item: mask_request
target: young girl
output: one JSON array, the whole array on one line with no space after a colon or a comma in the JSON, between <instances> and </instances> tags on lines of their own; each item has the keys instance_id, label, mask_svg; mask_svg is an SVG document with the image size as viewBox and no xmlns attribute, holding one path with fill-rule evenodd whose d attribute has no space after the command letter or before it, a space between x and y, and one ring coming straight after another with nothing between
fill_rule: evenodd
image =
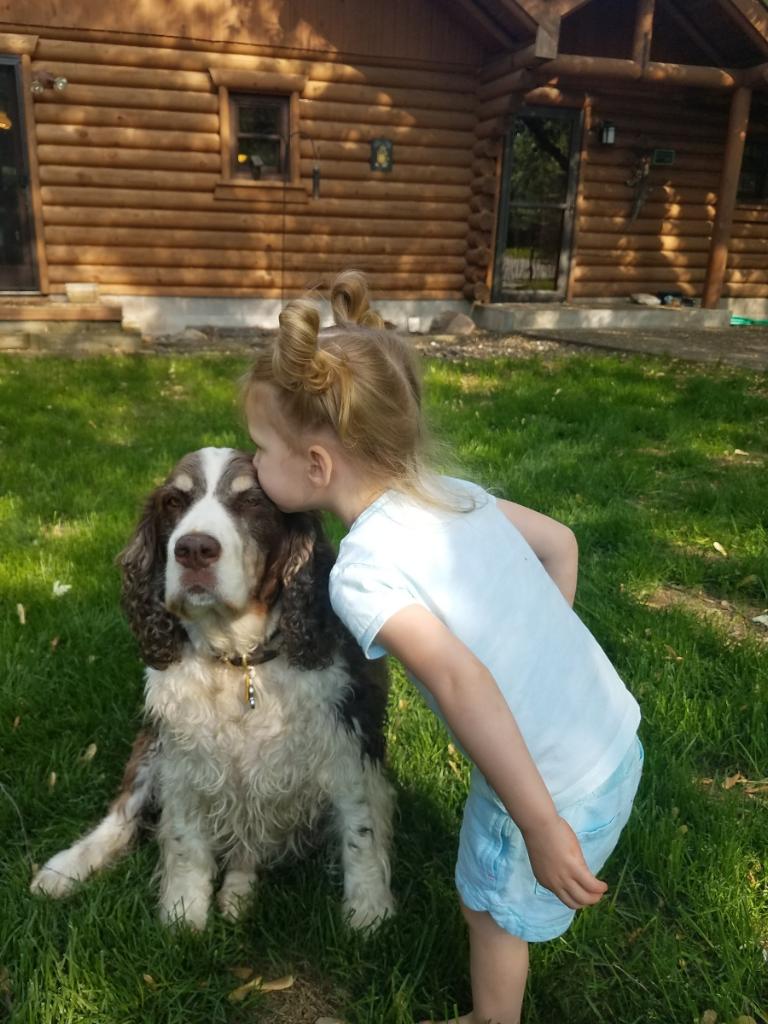
<instances>
[{"instance_id":1,"label":"young girl","mask_svg":"<svg viewBox=\"0 0 768 1024\"><path fill-rule=\"evenodd\" d=\"M473 1011L460 1019L467 1024L517 1024L528 972L528 942L552 939L567 930L576 909L598 902L608 886L594 877L614 847L630 813L642 766L638 707L593 637L571 609L576 587L577 545L570 530L540 513L491 496L473 483L438 477L428 469L419 377L409 345L369 308L364 277L348 271L337 279L330 295L336 326L321 331L316 306L305 299L289 303L280 317L280 333L273 347L258 357L246 384L246 409L258 478L267 495L285 512L315 509L335 512L348 528L330 581L332 605L369 658L395 655L475 765L461 830L456 877L462 911L469 925Z\"/></svg>"}]
</instances>

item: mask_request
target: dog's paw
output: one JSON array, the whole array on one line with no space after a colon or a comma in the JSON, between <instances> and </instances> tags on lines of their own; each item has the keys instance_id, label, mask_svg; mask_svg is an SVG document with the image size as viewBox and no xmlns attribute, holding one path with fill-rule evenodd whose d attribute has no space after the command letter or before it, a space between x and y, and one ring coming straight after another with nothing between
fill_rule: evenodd
<instances>
[{"instance_id":1,"label":"dog's paw","mask_svg":"<svg viewBox=\"0 0 768 1024\"><path fill-rule=\"evenodd\" d=\"M379 894L377 898L369 898L353 900L345 900L343 908L347 924L354 930L376 930L386 918L391 917L395 912L395 905L393 897L388 890Z\"/></svg>"},{"instance_id":2,"label":"dog's paw","mask_svg":"<svg viewBox=\"0 0 768 1024\"><path fill-rule=\"evenodd\" d=\"M253 891L254 878L252 874L235 870L227 872L217 896L217 905L223 916L233 921L238 920L243 914L252 897Z\"/></svg>"},{"instance_id":3,"label":"dog's paw","mask_svg":"<svg viewBox=\"0 0 768 1024\"><path fill-rule=\"evenodd\" d=\"M62 898L68 895L90 872L87 865L82 865L76 855L73 855L71 850L66 850L57 854L46 862L40 870L34 876L30 885L30 891L34 894L45 895L52 898Z\"/></svg>"},{"instance_id":4,"label":"dog's paw","mask_svg":"<svg viewBox=\"0 0 768 1024\"><path fill-rule=\"evenodd\" d=\"M169 889L163 893L159 907L160 920L166 925L186 927L194 931L202 931L206 928L209 906L209 899L205 896L193 893L188 888L183 891L173 889Z\"/></svg>"}]
</instances>

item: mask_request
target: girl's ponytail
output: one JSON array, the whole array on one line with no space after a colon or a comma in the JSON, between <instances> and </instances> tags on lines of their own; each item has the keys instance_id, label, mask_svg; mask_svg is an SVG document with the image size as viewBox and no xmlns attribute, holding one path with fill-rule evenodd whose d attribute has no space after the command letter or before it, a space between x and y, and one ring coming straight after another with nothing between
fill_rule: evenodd
<instances>
[{"instance_id":1,"label":"girl's ponytail","mask_svg":"<svg viewBox=\"0 0 768 1024\"><path fill-rule=\"evenodd\" d=\"M334 280L331 290L330 302L336 325L343 326L357 324L373 328L384 328L384 321L370 306L367 283L363 274L358 271L349 270L340 273Z\"/></svg>"},{"instance_id":2,"label":"girl's ponytail","mask_svg":"<svg viewBox=\"0 0 768 1024\"><path fill-rule=\"evenodd\" d=\"M306 299L298 299L289 303L279 316L280 330L279 338L273 352L273 370L276 383L290 391L303 390L311 394L322 394L335 385L339 371L339 360L331 353L318 347L318 335L320 327L320 317L314 303Z\"/></svg>"}]
</instances>

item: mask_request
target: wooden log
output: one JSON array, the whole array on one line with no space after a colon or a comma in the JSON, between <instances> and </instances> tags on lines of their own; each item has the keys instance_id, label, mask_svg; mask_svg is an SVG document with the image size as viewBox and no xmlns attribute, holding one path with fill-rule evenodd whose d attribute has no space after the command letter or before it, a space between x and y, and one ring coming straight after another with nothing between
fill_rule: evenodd
<instances>
[{"instance_id":1,"label":"wooden log","mask_svg":"<svg viewBox=\"0 0 768 1024\"><path fill-rule=\"evenodd\" d=\"M357 125L362 124L431 129L442 128L453 130L462 129L470 132L475 126L474 114L470 113L418 108L397 109L384 106L307 100L301 99L300 104L300 116L302 120L325 121L336 123Z\"/></svg>"},{"instance_id":2,"label":"wooden log","mask_svg":"<svg viewBox=\"0 0 768 1024\"><path fill-rule=\"evenodd\" d=\"M300 161L300 173L306 179L311 179L312 170L316 163L321 169L321 193L326 181L384 181L388 183L426 183L433 184L474 186L472 175L469 168L446 167L434 165L422 166L415 164L401 164L399 160L391 173L373 172L367 162L328 160L321 156L317 161L313 159L304 159Z\"/></svg>"},{"instance_id":3,"label":"wooden log","mask_svg":"<svg viewBox=\"0 0 768 1024\"><path fill-rule=\"evenodd\" d=\"M97 246L77 246L67 245L48 245L48 255L51 266L82 263L93 266L164 268L244 268L270 270L280 267L317 271L346 266L353 262L360 270L398 273L407 271L430 272L434 270L436 261L434 256L399 254L365 254L346 252L342 249L328 253L292 252L237 248L229 250L215 249L172 248L158 245L145 247ZM439 266L442 273L461 273L465 265L463 257L440 255Z\"/></svg>"},{"instance_id":4,"label":"wooden log","mask_svg":"<svg viewBox=\"0 0 768 1024\"><path fill-rule=\"evenodd\" d=\"M219 153L175 152L164 150L55 145L38 145L38 157L41 165L92 167L125 168L148 170L209 171L218 174L220 167Z\"/></svg>"},{"instance_id":5,"label":"wooden log","mask_svg":"<svg viewBox=\"0 0 768 1024\"><path fill-rule=\"evenodd\" d=\"M458 131L445 128L428 128L401 126L389 123L386 128L386 136L394 142L432 148L445 147L471 149L474 139L473 133L466 131ZM318 146L323 139L335 142L363 142L369 145L372 137L376 134L364 123L343 123L339 121L324 121L301 115L301 133L303 138L314 139Z\"/></svg>"},{"instance_id":6,"label":"wooden log","mask_svg":"<svg viewBox=\"0 0 768 1024\"><path fill-rule=\"evenodd\" d=\"M703 308L716 308L722 292L727 264L729 242L738 187L739 175L748 125L752 90L739 86L733 93L720 180L719 195L713 230L702 303Z\"/></svg>"},{"instance_id":7,"label":"wooden log","mask_svg":"<svg viewBox=\"0 0 768 1024\"><path fill-rule=\"evenodd\" d=\"M490 249L486 246L481 246L467 250L466 255L466 262L477 266L483 268L487 267L491 261L491 254Z\"/></svg>"},{"instance_id":8,"label":"wooden log","mask_svg":"<svg viewBox=\"0 0 768 1024\"><path fill-rule=\"evenodd\" d=\"M522 95L533 87L534 81L530 74L526 71L515 72L513 77L517 80L517 84L494 99L482 102L478 109L478 115L484 122L494 118L503 117L522 102Z\"/></svg>"},{"instance_id":9,"label":"wooden log","mask_svg":"<svg viewBox=\"0 0 768 1024\"><path fill-rule=\"evenodd\" d=\"M648 283L657 282L664 285L671 285L677 282L694 283L704 282L705 268L702 264L701 268L683 269L678 269L671 267L610 267L576 266L574 270L574 276L576 280L592 283L601 282L615 282L624 281L630 283L644 282Z\"/></svg>"},{"instance_id":10,"label":"wooden log","mask_svg":"<svg viewBox=\"0 0 768 1024\"><path fill-rule=\"evenodd\" d=\"M473 114L476 106L474 92L439 92L407 88L388 87L382 88L355 83L351 84L323 81L308 81L302 91L302 99L335 103L350 103L395 109L405 109L418 108L422 110L455 110L467 114Z\"/></svg>"},{"instance_id":11,"label":"wooden log","mask_svg":"<svg viewBox=\"0 0 768 1024\"><path fill-rule=\"evenodd\" d=\"M224 286L220 287L171 285L121 284L110 283L105 293L111 296L136 295L169 296L179 297L192 296L197 298L210 297L221 297L225 298L238 297L254 299L274 298L283 301L290 298L303 296L309 288L317 283L308 274L302 284L298 285L263 288ZM427 296L422 290L412 290L399 286L395 288L377 288L376 298L401 300L412 299L444 299L453 300L462 298L462 292L458 289L444 289L430 288Z\"/></svg>"},{"instance_id":12,"label":"wooden log","mask_svg":"<svg viewBox=\"0 0 768 1024\"><path fill-rule=\"evenodd\" d=\"M501 142L499 138L488 138L475 141L472 152L474 157L479 159L486 158L491 159L495 161L501 149Z\"/></svg>"},{"instance_id":13,"label":"wooden log","mask_svg":"<svg viewBox=\"0 0 768 1024\"><path fill-rule=\"evenodd\" d=\"M463 296L471 301L475 302L486 303L490 301L490 290L484 282L481 281L477 282L467 282L462 290Z\"/></svg>"},{"instance_id":14,"label":"wooden log","mask_svg":"<svg viewBox=\"0 0 768 1024\"><path fill-rule=\"evenodd\" d=\"M116 107L123 109L147 109L155 112L166 111L194 112L211 114L218 112L218 98L212 94L180 91L167 89L137 89L118 87L69 84L61 96L60 106L79 107L85 106Z\"/></svg>"},{"instance_id":15,"label":"wooden log","mask_svg":"<svg viewBox=\"0 0 768 1024\"><path fill-rule=\"evenodd\" d=\"M694 188L689 186L678 188L673 184L652 182L648 195L648 202L714 205L717 200L717 194L711 190L702 188ZM619 199L631 202L634 197L634 188L624 184L584 180L584 199L589 200L596 200Z\"/></svg>"},{"instance_id":16,"label":"wooden log","mask_svg":"<svg viewBox=\"0 0 768 1024\"><path fill-rule=\"evenodd\" d=\"M493 209L493 198L489 193L485 192L472 193L470 200L470 211L474 213Z\"/></svg>"},{"instance_id":17,"label":"wooden log","mask_svg":"<svg viewBox=\"0 0 768 1024\"><path fill-rule=\"evenodd\" d=\"M545 106L552 106L581 109L584 101L584 95L576 89L570 91L552 86L538 86L528 90L523 97L524 104L532 106L538 105Z\"/></svg>"},{"instance_id":18,"label":"wooden log","mask_svg":"<svg viewBox=\"0 0 768 1024\"><path fill-rule=\"evenodd\" d=\"M659 202L652 199L644 204L642 212L645 218L654 218L667 219L691 217L695 215L710 220L714 218L715 206L713 202L708 204L699 203ZM629 227L628 217L629 213L626 200L618 201L616 199L586 198L579 197L576 207L578 215L621 217Z\"/></svg>"},{"instance_id":19,"label":"wooden log","mask_svg":"<svg viewBox=\"0 0 768 1024\"><path fill-rule=\"evenodd\" d=\"M736 80L733 74L721 68L649 61L643 75L643 79L652 82L673 85L677 84L689 87L697 87L709 89L733 89L736 85Z\"/></svg>"},{"instance_id":20,"label":"wooden log","mask_svg":"<svg viewBox=\"0 0 768 1024\"><path fill-rule=\"evenodd\" d=\"M599 282L595 283L577 282L574 291L574 299L597 298L607 298L623 296L628 296L640 289L637 282ZM697 285L680 281L676 281L670 284L670 289L680 293L685 296L693 297L700 293ZM649 290L654 292L662 289L649 286ZM670 311L670 316L675 316L674 311Z\"/></svg>"},{"instance_id":21,"label":"wooden log","mask_svg":"<svg viewBox=\"0 0 768 1024\"><path fill-rule=\"evenodd\" d=\"M467 219L467 222L471 228L484 231L491 231L493 227L493 214L491 210L486 210L470 214Z\"/></svg>"},{"instance_id":22,"label":"wooden log","mask_svg":"<svg viewBox=\"0 0 768 1024\"><path fill-rule=\"evenodd\" d=\"M55 62L55 73L68 78L69 86L78 85L94 85L138 89L143 88L154 89L167 89L206 93L211 93L211 76L204 70L196 71L134 68L112 65L71 62ZM33 64L33 70L50 70L48 61L37 59Z\"/></svg>"},{"instance_id":23,"label":"wooden log","mask_svg":"<svg viewBox=\"0 0 768 1024\"><path fill-rule=\"evenodd\" d=\"M175 131L188 131L196 133L219 133L219 114L194 113L175 111L171 119L165 110L138 110L91 106L74 107L69 105L42 102L38 101L35 105L35 120L38 125L47 123L54 124L122 127L146 129L162 129L167 126L171 120Z\"/></svg>"},{"instance_id":24,"label":"wooden log","mask_svg":"<svg viewBox=\"0 0 768 1024\"><path fill-rule=\"evenodd\" d=\"M51 283L80 282L92 282L107 285L131 284L203 287L212 286L240 288L246 287L263 288L275 287L282 281L283 286L303 288L308 278L307 273L234 269L151 267L96 266L87 264L67 265L51 266ZM374 294L380 290L401 288L423 292L431 289L462 290L465 278L461 274L409 273L373 273L369 275L369 284Z\"/></svg>"},{"instance_id":25,"label":"wooden log","mask_svg":"<svg viewBox=\"0 0 768 1024\"><path fill-rule=\"evenodd\" d=\"M469 168L471 164L471 155L465 147L441 148L438 155L433 147L410 145L399 142L395 155L396 170L401 164L437 165L441 167L456 167ZM341 141L324 141L318 142L309 138L300 138L300 155L307 160L314 160L316 155L320 161L356 161L369 165L371 151L370 141L363 142Z\"/></svg>"},{"instance_id":26,"label":"wooden log","mask_svg":"<svg viewBox=\"0 0 768 1024\"><path fill-rule=\"evenodd\" d=\"M128 149L143 149L219 153L219 139L215 133L189 132L170 130L166 131L123 127L90 127L82 125L48 124L38 124L36 130L37 143L55 146L84 146L104 148L117 147Z\"/></svg>"},{"instance_id":27,"label":"wooden log","mask_svg":"<svg viewBox=\"0 0 768 1024\"><path fill-rule=\"evenodd\" d=\"M491 177L495 175L496 167L495 159L477 159L472 162L471 169L472 175L479 178L487 177Z\"/></svg>"},{"instance_id":28,"label":"wooden log","mask_svg":"<svg viewBox=\"0 0 768 1024\"><path fill-rule=\"evenodd\" d=\"M707 249L666 251L652 250L628 250L619 248L615 249L591 250L579 248L577 262L580 267L643 267L692 268L705 269Z\"/></svg>"},{"instance_id":29,"label":"wooden log","mask_svg":"<svg viewBox=\"0 0 768 1024\"><path fill-rule=\"evenodd\" d=\"M177 191L212 192L220 176L216 173L166 171L158 170L118 170L48 165L40 168L40 180L43 185L63 185L89 187L144 189L150 190L165 189Z\"/></svg>"},{"instance_id":30,"label":"wooden log","mask_svg":"<svg viewBox=\"0 0 768 1024\"><path fill-rule=\"evenodd\" d=\"M505 135L505 123L503 117L490 117L478 121L475 133L478 139L495 138Z\"/></svg>"},{"instance_id":31,"label":"wooden log","mask_svg":"<svg viewBox=\"0 0 768 1024\"><path fill-rule=\"evenodd\" d=\"M276 205L279 211L282 205L273 201L260 204L256 202L235 202L215 201L211 194L166 190L147 191L132 189L81 187L60 185L43 187L42 194L44 204L71 206L105 206L135 208L143 206L149 210L172 210L246 213L254 218L259 212L274 213ZM365 203L365 213L369 218L387 217L429 221L460 222L465 232L469 209L466 203L371 199ZM318 218L327 217L360 218L361 209L359 201L353 197L338 199L323 197L311 203L312 214ZM420 224L418 233L424 229Z\"/></svg>"},{"instance_id":32,"label":"wooden log","mask_svg":"<svg viewBox=\"0 0 768 1024\"><path fill-rule=\"evenodd\" d=\"M711 187L713 179L712 170L706 171L698 171L694 170L686 172L677 167L670 168L662 167L651 167L648 181L651 187L666 184L669 179L676 188L683 188L687 187L705 189ZM581 172L585 183L611 183L624 185L635 169L632 165L616 166L587 161Z\"/></svg>"},{"instance_id":33,"label":"wooden log","mask_svg":"<svg viewBox=\"0 0 768 1024\"><path fill-rule=\"evenodd\" d=\"M747 285L733 284L728 282L724 285L723 294L726 297L743 298L768 298L768 286L764 285Z\"/></svg>"},{"instance_id":34,"label":"wooden log","mask_svg":"<svg viewBox=\"0 0 768 1024\"><path fill-rule=\"evenodd\" d=\"M652 43L655 0L639 0L635 16L635 21L632 50L632 60L643 68L647 67L649 61Z\"/></svg>"},{"instance_id":35,"label":"wooden log","mask_svg":"<svg viewBox=\"0 0 768 1024\"><path fill-rule=\"evenodd\" d=\"M284 48L273 48L272 54L264 52L264 47L251 47L249 53L237 52L231 43L195 50L187 47L188 40L173 40L170 46L153 46L121 44L45 36L36 50L37 59L48 63L66 61L78 63L133 67L179 69L206 72L209 67L240 68L245 70L282 71L293 74L311 74L312 79L339 81L362 84L424 89L469 91L473 89L473 69L465 68L444 69L404 63L385 59L380 63L366 57L366 64L347 64L337 58L324 59L315 54L312 60L287 55Z\"/></svg>"},{"instance_id":36,"label":"wooden log","mask_svg":"<svg viewBox=\"0 0 768 1024\"><path fill-rule=\"evenodd\" d=\"M706 234L669 236L656 234L597 233L581 231L579 237L579 250L597 250L601 251L616 250L673 252L688 251L709 252L709 239Z\"/></svg>"},{"instance_id":37,"label":"wooden log","mask_svg":"<svg viewBox=\"0 0 768 1024\"><path fill-rule=\"evenodd\" d=\"M430 186L415 182L394 182L381 180L363 181L340 181L328 180L324 178L321 184L321 194L323 198L357 199L366 201L371 200L397 199L417 201L421 195L425 201L466 203L469 198L469 185L442 185L434 182Z\"/></svg>"},{"instance_id":38,"label":"wooden log","mask_svg":"<svg viewBox=\"0 0 768 1024\"><path fill-rule=\"evenodd\" d=\"M578 144L579 148L579 167L583 168L589 150L590 138L594 122L594 107L592 97L587 95L584 99L581 121L580 125L575 125L573 129L579 132ZM576 284L574 276L575 260L573 256L578 253L581 245L582 221L579 216L571 216L571 232L570 247L572 258L567 262L564 289L566 302L572 301L574 289ZM584 191L583 174L579 172L576 183L576 203L583 199ZM497 233L499 231L497 213Z\"/></svg>"},{"instance_id":39,"label":"wooden log","mask_svg":"<svg viewBox=\"0 0 768 1024\"><path fill-rule=\"evenodd\" d=\"M45 239L49 246L110 247L158 247L221 250L233 249L334 254L428 256L463 256L467 246L463 238L422 238L377 236L375 245L371 245L370 236L326 234L313 236L304 232L299 224L291 231L282 232L282 226L277 218L269 218L276 223L262 229L249 231L199 230L172 228L160 231L150 228L100 227L46 224ZM360 227L367 232L371 227L366 224Z\"/></svg>"},{"instance_id":40,"label":"wooden log","mask_svg":"<svg viewBox=\"0 0 768 1024\"><path fill-rule=\"evenodd\" d=\"M5 32L0 32L0 52L8 54L33 56L38 43L39 36L34 34Z\"/></svg>"},{"instance_id":41,"label":"wooden log","mask_svg":"<svg viewBox=\"0 0 768 1024\"><path fill-rule=\"evenodd\" d=\"M633 236L679 237L683 240L699 236L709 237L713 221L705 219L665 219L639 216L631 225ZM582 216L580 220L580 229L588 235L601 235L607 239L615 238L617 234L624 235L628 226L626 217L622 216L607 217L597 216Z\"/></svg>"},{"instance_id":42,"label":"wooden log","mask_svg":"<svg viewBox=\"0 0 768 1024\"><path fill-rule=\"evenodd\" d=\"M496 188L496 178L492 175L473 179L471 183L472 193L486 195L491 197L495 194Z\"/></svg>"}]
</instances>

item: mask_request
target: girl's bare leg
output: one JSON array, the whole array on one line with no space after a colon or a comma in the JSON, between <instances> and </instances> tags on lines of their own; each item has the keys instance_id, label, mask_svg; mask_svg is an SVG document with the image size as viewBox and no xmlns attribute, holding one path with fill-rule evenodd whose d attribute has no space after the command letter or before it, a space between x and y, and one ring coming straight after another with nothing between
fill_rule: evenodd
<instances>
[{"instance_id":1,"label":"girl's bare leg","mask_svg":"<svg viewBox=\"0 0 768 1024\"><path fill-rule=\"evenodd\" d=\"M488 913L474 911L462 905L462 910L469 927L470 943L470 968L474 1009L470 1013L442 1024L519 1024L528 971L528 943L504 931Z\"/></svg>"}]
</instances>

